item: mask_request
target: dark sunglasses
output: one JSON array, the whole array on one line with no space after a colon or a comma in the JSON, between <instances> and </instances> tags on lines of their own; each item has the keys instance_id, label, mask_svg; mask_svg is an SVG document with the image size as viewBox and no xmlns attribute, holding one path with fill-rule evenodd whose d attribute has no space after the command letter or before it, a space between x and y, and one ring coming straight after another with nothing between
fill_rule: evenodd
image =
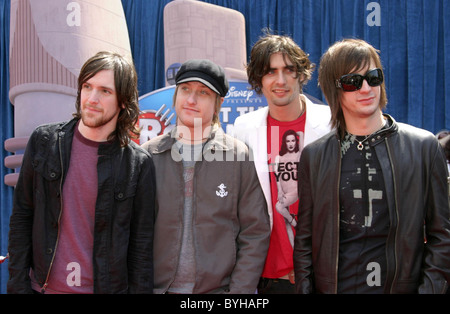
<instances>
[{"instance_id":1,"label":"dark sunglasses","mask_svg":"<svg viewBox=\"0 0 450 314\"><path fill-rule=\"evenodd\" d=\"M363 76L359 74L351 74L343 75L340 79L336 80L336 87L348 92L356 91L361 89L364 79L368 82L369 86L375 87L376 86L380 86L383 82L383 73L381 69L376 68L369 71Z\"/></svg>"}]
</instances>

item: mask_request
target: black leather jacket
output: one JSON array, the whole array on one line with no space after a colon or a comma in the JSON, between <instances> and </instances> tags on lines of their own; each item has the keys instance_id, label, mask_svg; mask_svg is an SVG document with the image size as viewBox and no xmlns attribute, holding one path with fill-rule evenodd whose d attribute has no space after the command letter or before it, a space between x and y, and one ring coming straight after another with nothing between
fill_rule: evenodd
<instances>
[{"instance_id":1,"label":"black leather jacket","mask_svg":"<svg viewBox=\"0 0 450 314\"><path fill-rule=\"evenodd\" d=\"M369 144L374 148L382 170L386 190L390 222L389 232L386 242L387 272L384 293L445 293L450 279L450 216L447 179L448 173L445 157L442 149L432 133L401 123L396 123L392 117L385 115L390 121L390 127L377 133L369 139ZM297 231L295 240L294 259L296 282L297 293L337 293L338 254L339 250L339 195L340 169L340 142L336 134L332 132L303 149L300 165L299 197L300 201Z\"/></svg>"},{"instance_id":2,"label":"black leather jacket","mask_svg":"<svg viewBox=\"0 0 450 314\"><path fill-rule=\"evenodd\" d=\"M101 144L99 148L98 171L98 194L95 212L93 265L94 269L94 293L152 293L153 285L153 274L152 251L155 195L154 165L150 155L133 142L123 148L116 142L109 145ZM38 283L45 287L57 248L61 210L63 185L68 169L74 131L77 121L74 119L67 123L59 123L38 127L31 136L27 145L19 178L14 192L13 210L10 221L9 250L9 272L10 276L7 286L7 293L32 293L28 269L32 268Z\"/></svg>"}]
</instances>

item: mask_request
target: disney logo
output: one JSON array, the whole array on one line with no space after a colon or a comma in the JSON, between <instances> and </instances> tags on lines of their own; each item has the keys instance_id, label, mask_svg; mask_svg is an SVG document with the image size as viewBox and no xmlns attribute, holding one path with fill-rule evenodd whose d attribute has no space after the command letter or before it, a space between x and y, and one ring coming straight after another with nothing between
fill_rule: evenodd
<instances>
[{"instance_id":1,"label":"disney logo","mask_svg":"<svg viewBox=\"0 0 450 314\"><path fill-rule=\"evenodd\" d=\"M246 98L247 102L254 94L254 91L252 90L236 90L236 88L235 86L231 86L225 98L236 97L241 97Z\"/></svg>"}]
</instances>

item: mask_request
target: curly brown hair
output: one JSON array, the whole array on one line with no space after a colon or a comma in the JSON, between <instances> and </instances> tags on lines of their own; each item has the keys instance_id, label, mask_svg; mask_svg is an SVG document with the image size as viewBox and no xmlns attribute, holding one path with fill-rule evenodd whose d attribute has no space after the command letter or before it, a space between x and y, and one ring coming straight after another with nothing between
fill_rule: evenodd
<instances>
[{"instance_id":1,"label":"curly brown hair","mask_svg":"<svg viewBox=\"0 0 450 314\"><path fill-rule=\"evenodd\" d=\"M309 55L304 52L294 41L291 37L284 35L277 35L266 32L266 34L257 41L252 48L250 55L250 61L246 68L248 77L248 81L252 88L260 95L262 94L262 78L270 71L270 58L273 53L281 53L286 61L286 58L290 60L296 69L299 80L300 92L311 78L315 66L309 59Z\"/></svg>"},{"instance_id":2,"label":"curly brown hair","mask_svg":"<svg viewBox=\"0 0 450 314\"><path fill-rule=\"evenodd\" d=\"M101 51L86 61L81 70L78 79L78 87L76 105L76 113L73 114L74 118L81 119L80 99L82 85L99 72L103 70L112 70L114 73L114 78L118 104L123 107L119 114L116 129L108 137L109 141L117 139L122 147L126 146L130 142L131 138L139 138L140 130L136 127L140 112L138 100L139 95L137 88L137 74L134 65L132 61L117 53L108 51Z\"/></svg>"}]
</instances>

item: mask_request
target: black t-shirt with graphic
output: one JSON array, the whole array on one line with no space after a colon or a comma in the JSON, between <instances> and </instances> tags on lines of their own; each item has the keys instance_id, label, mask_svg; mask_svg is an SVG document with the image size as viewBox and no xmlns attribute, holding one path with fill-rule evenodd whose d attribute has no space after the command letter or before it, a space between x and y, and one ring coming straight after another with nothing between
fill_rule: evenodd
<instances>
[{"instance_id":1,"label":"black t-shirt with graphic","mask_svg":"<svg viewBox=\"0 0 450 314\"><path fill-rule=\"evenodd\" d=\"M357 146L364 138L347 133L341 144L342 163L340 185L340 228L339 251L338 280L338 293L383 293L386 270L386 240L388 235L389 221L389 215L386 200L385 187L379 162L374 149L369 146L367 140L363 142L363 147L360 151Z\"/></svg>"}]
</instances>

